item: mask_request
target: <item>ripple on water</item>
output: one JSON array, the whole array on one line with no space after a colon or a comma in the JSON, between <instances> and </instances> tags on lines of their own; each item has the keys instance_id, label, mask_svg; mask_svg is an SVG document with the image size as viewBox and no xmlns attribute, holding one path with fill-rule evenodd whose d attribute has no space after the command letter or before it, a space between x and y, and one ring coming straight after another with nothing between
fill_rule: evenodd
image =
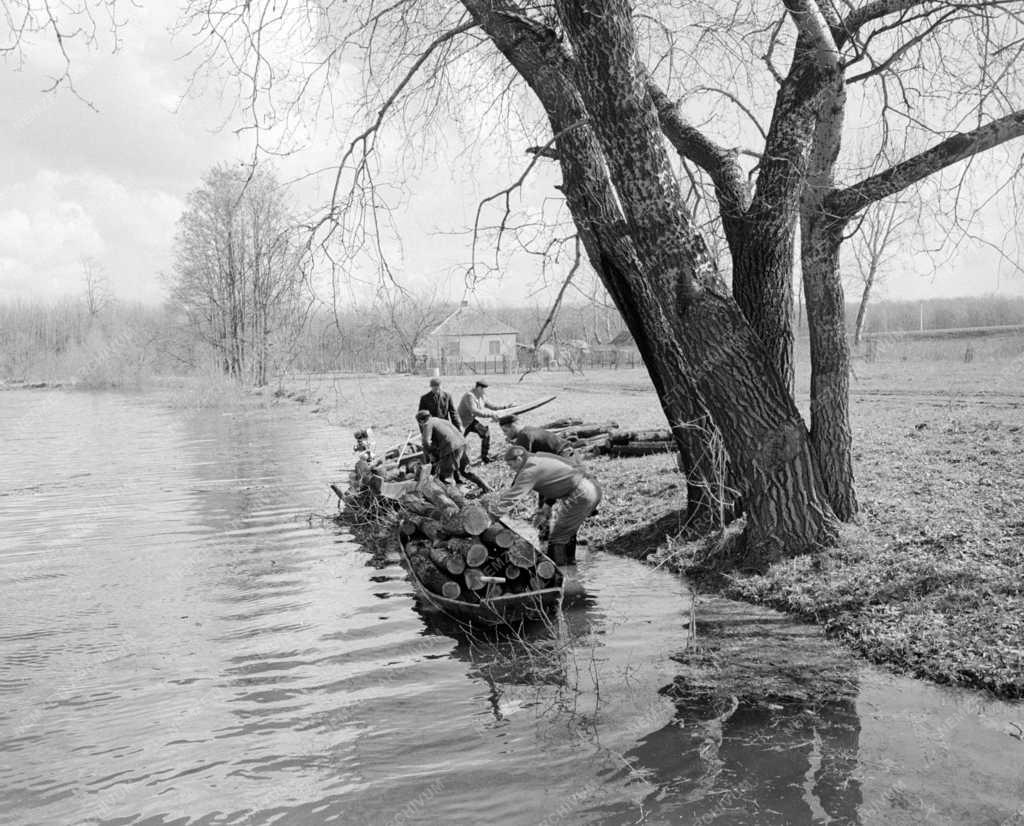
<instances>
[{"instance_id":1,"label":"ripple on water","mask_svg":"<svg viewBox=\"0 0 1024 826\"><path fill-rule=\"evenodd\" d=\"M851 686L849 697L829 699L786 652L794 633L748 621L702 630L701 649L687 658L690 591L675 576L593 553L580 564L581 583L556 626L513 639L486 633L470 637L418 611L401 567L369 568L350 531L317 517L335 507L323 477L324 447L338 444L338 430L289 407L230 416L219 410L168 409L147 396L4 393L0 429L6 461L0 468L0 576L4 576L0 645L0 823L224 824L573 823L913 823L1001 822L1018 807L1022 747L1005 733L1020 710L1006 704L971 706L958 694L890 678L839 657L833 667ZM740 681L721 696L732 664L760 659L778 662L777 673L792 681L760 703ZM928 731L929 759L921 763L921 733ZM713 607L702 598L697 616L707 619Z\"/></svg>"}]
</instances>

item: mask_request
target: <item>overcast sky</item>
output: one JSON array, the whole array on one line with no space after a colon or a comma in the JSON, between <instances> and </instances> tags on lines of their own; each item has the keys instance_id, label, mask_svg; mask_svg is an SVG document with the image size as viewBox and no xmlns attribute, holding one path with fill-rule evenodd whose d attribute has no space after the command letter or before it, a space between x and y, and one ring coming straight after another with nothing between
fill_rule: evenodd
<instances>
[{"instance_id":1,"label":"overcast sky","mask_svg":"<svg viewBox=\"0 0 1024 826\"><path fill-rule=\"evenodd\" d=\"M132 11L120 51L75 52L73 70L77 89L98 111L64 91L44 95L47 76L61 69L56 54L42 42L28 51L22 71L0 64L0 99L4 100L0 129L0 300L61 297L82 292L82 257L94 258L102 267L116 297L156 304L166 295L160 276L170 271L172 240L185 197L208 167L221 161L235 162L248 157L249 145L224 126L229 111L212 94L178 104L191 66L178 58L190 44L170 38L174 2L161 6L152 3ZM477 200L500 186L501 177L491 169L473 183L449 170L459 169L456 159L443 159L414 185L409 203L403 206L403 256L399 259L400 277L413 284L448 277L452 294L459 294L461 279L450 274L468 259L465 239L441 234L471 223ZM965 250L937 276L922 275L930 266L911 257L880 291L882 297L907 298L994 293L1024 295L1024 278L999 269L993 254L979 247ZM537 286L536 273L518 273L501 284L482 284L476 296L485 301L524 300ZM323 146L281 163L285 177L328 164L337 148ZM542 197L551 180L536 183L530 195ZM299 198L315 197L315 189L307 188Z\"/></svg>"}]
</instances>

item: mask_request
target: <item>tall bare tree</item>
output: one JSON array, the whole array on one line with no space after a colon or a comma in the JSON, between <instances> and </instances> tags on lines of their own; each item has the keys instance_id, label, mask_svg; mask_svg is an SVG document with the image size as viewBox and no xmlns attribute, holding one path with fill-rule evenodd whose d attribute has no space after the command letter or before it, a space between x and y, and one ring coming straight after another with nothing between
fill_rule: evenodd
<instances>
[{"instance_id":1,"label":"tall bare tree","mask_svg":"<svg viewBox=\"0 0 1024 826\"><path fill-rule=\"evenodd\" d=\"M852 240L852 252L855 274L851 279L860 292L854 328L854 346L860 345L869 302L875 289L894 269L898 260L899 248L913 219L913 214L902 199L896 198L889 201L877 203L866 209Z\"/></svg>"},{"instance_id":2,"label":"tall bare tree","mask_svg":"<svg viewBox=\"0 0 1024 826\"><path fill-rule=\"evenodd\" d=\"M302 331L310 303L306 297L309 262L307 249L285 204L284 195L273 174L259 169L249 176L243 168L221 165L209 170L201 187L190 193L175 242L175 272L171 297L185 310L196 333L215 350L226 374L262 385L267 383L269 366L285 352Z\"/></svg>"},{"instance_id":3,"label":"tall bare tree","mask_svg":"<svg viewBox=\"0 0 1024 826\"><path fill-rule=\"evenodd\" d=\"M81 261L83 282L85 291L84 298L88 315L90 320L96 319L110 303L112 299L109 288L109 283L104 273L102 266L94 257L83 257Z\"/></svg>"}]
</instances>

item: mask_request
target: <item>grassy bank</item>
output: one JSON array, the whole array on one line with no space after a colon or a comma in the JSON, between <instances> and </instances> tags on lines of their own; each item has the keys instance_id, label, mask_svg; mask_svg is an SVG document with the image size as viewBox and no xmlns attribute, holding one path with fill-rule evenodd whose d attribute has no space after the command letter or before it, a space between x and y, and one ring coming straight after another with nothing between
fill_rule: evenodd
<instances>
[{"instance_id":1,"label":"grassy bank","mask_svg":"<svg viewBox=\"0 0 1024 826\"><path fill-rule=\"evenodd\" d=\"M988 688L1005 697L1024 697L1024 474L1019 468L1024 448L1024 365L1019 360L970 362L881 362L857 365L851 398L858 496L862 507L861 525L848 527L841 546L824 555L780 563L761 576L727 578L706 584L730 596L777 607L818 623L871 660L941 682ZM605 486L605 503L584 531L592 546L685 570L695 550L681 523L685 493L671 455L625 459L594 458L589 464ZM627 427L658 426L662 421L657 401L644 372L634 370L573 376L561 373L490 377L492 398L519 402L549 393L559 393L557 401L527 417L538 424L564 416L580 416L592 421L615 420ZM311 398L323 397L322 412L339 425L338 469L345 467L351 455L351 428L374 424L381 447L414 433L414 403L427 384L422 376L312 377L296 388ZM456 396L472 383L473 377L446 378L445 386ZM505 481L501 463L482 469L492 484ZM498 428L492 428L495 445L503 444ZM471 452L476 455L478 442L471 438Z\"/></svg>"}]
</instances>

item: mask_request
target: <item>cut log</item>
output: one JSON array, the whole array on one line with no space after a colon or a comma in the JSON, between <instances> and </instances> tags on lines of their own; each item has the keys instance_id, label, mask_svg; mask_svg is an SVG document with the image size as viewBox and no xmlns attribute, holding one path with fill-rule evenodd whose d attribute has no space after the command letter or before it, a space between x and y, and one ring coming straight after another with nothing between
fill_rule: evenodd
<instances>
[{"instance_id":1,"label":"cut log","mask_svg":"<svg viewBox=\"0 0 1024 826\"><path fill-rule=\"evenodd\" d=\"M556 567L550 560L542 559L536 564L536 573L537 577L543 580L551 580L555 575L556 571Z\"/></svg>"},{"instance_id":2,"label":"cut log","mask_svg":"<svg viewBox=\"0 0 1024 826\"><path fill-rule=\"evenodd\" d=\"M458 511L447 516L444 520L444 528L450 534L460 536L475 536L490 525L492 519L485 509L474 503L463 505Z\"/></svg>"},{"instance_id":3,"label":"cut log","mask_svg":"<svg viewBox=\"0 0 1024 826\"><path fill-rule=\"evenodd\" d=\"M611 434L611 442L613 445L626 444L634 442L653 441L675 441L669 430L619 430Z\"/></svg>"},{"instance_id":4,"label":"cut log","mask_svg":"<svg viewBox=\"0 0 1024 826\"><path fill-rule=\"evenodd\" d=\"M488 560L488 548L480 543L474 542L466 549L464 558L467 565L471 566L478 567Z\"/></svg>"},{"instance_id":5,"label":"cut log","mask_svg":"<svg viewBox=\"0 0 1024 826\"><path fill-rule=\"evenodd\" d=\"M618 423L613 421L602 423L587 423L567 428L559 434L566 439L574 439L589 438L601 435L605 435L618 430Z\"/></svg>"},{"instance_id":6,"label":"cut log","mask_svg":"<svg viewBox=\"0 0 1024 826\"><path fill-rule=\"evenodd\" d=\"M583 420L575 418L561 418L542 426L546 429L551 430L555 430L583 424Z\"/></svg>"},{"instance_id":7,"label":"cut log","mask_svg":"<svg viewBox=\"0 0 1024 826\"><path fill-rule=\"evenodd\" d=\"M677 449L674 441L634 441L624 444L611 444L606 448L605 453L610 456L615 457L640 456L671 452Z\"/></svg>"},{"instance_id":8,"label":"cut log","mask_svg":"<svg viewBox=\"0 0 1024 826\"><path fill-rule=\"evenodd\" d=\"M409 517L401 519L398 526L399 533L401 536L407 538L415 535L419 529L418 521Z\"/></svg>"},{"instance_id":9,"label":"cut log","mask_svg":"<svg viewBox=\"0 0 1024 826\"><path fill-rule=\"evenodd\" d=\"M507 580L515 580L522 574L522 569L511 563L504 567L504 575Z\"/></svg>"},{"instance_id":10,"label":"cut log","mask_svg":"<svg viewBox=\"0 0 1024 826\"><path fill-rule=\"evenodd\" d=\"M461 524L463 532L467 535L472 536L477 536L489 527L493 520L484 507L477 503L468 503L459 510L457 518Z\"/></svg>"},{"instance_id":11,"label":"cut log","mask_svg":"<svg viewBox=\"0 0 1024 826\"><path fill-rule=\"evenodd\" d=\"M508 550L508 554L509 562L521 568L531 568L535 565L536 555L534 547L527 540L517 537L512 545Z\"/></svg>"},{"instance_id":12,"label":"cut log","mask_svg":"<svg viewBox=\"0 0 1024 826\"><path fill-rule=\"evenodd\" d=\"M465 560L457 552L451 551L443 547L434 547L429 550L429 555L431 559L437 567L447 574L456 575L463 573L466 567Z\"/></svg>"},{"instance_id":13,"label":"cut log","mask_svg":"<svg viewBox=\"0 0 1024 826\"><path fill-rule=\"evenodd\" d=\"M490 583L486 586L484 599L493 599L502 596L504 593L504 588L499 583Z\"/></svg>"},{"instance_id":14,"label":"cut log","mask_svg":"<svg viewBox=\"0 0 1024 826\"><path fill-rule=\"evenodd\" d=\"M456 582L451 580L442 584L442 590L441 592L443 596L449 599L458 599L462 590L460 585Z\"/></svg>"},{"instance_id":15,"label":"cut log","mask_svg":"<svg viewBox=\"0 0 1024 826\"><path fill-rule=\"evenodd\" d=\"M499 522L495 522L480 533L480 538L483 543L491 547L502 549L508 549L515 543L515 535L502 524Z\"/></svg>"},{"instance_id":16,"label":"cut log","mask_svg":"<svg viewBox=\"0 0 1024 826\"><path fill-rule=\"evenodd\" d=\"M459 588L458 584L434 565L427 554L409 555L410 565L416 577L422 585L432 592L438 594L443 594L445 585L449 582Z\"/></svg>"}]
</instances>

